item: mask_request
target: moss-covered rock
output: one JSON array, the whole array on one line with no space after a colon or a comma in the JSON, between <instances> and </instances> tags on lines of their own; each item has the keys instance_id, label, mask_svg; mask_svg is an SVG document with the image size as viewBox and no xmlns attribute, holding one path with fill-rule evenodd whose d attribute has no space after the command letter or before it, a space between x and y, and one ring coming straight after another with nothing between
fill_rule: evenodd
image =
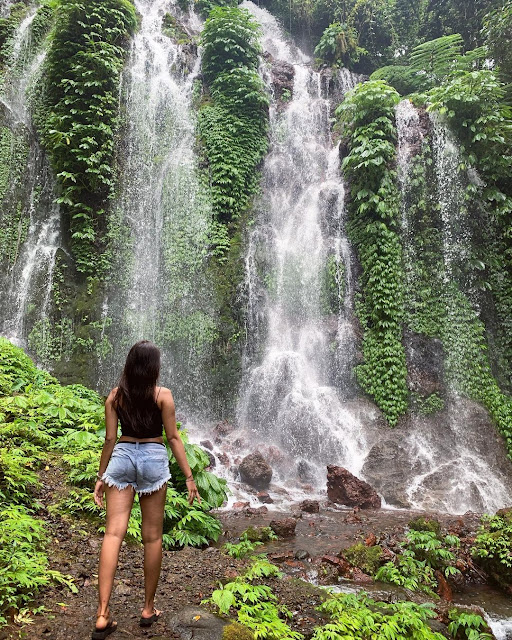
<instances>
[{"instance_id":1,"label":"moss-covered rock","mask_svg":"<svg viewBox=\"0 0 512 640\"><path fill-rule=\"evenodd\" d=\"M380 545L368 546L362 543L357 543L342 552L345 559L353 566L361 569L366 573L370 575L374 575L380 567L382 563L382 548Z\"/></svg>"},{"instance_id":2,"label":"moss-covered rock","mask_svg":"<svg viewBox=\"0 0 512 640\"><path fill-rule=\"evenodd\" d=\"M226 625L223 630L222 636L222 640L254 640L254 634L246 627L234 621L233 623Z\"/></svg>"}]
</instances>

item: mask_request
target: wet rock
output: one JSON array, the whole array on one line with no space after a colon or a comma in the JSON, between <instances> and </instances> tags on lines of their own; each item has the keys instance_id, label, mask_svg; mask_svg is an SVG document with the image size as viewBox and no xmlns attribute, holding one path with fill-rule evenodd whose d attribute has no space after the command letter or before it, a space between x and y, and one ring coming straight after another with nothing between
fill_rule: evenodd
<instances>
[{"instance_id":1,"label":"wet rock","mask_svg":"<svg viewBox=\"0 0 512 640\"><path fill-rule=\"evenodd\" d=\"M380 441L373 445L367 457L362 470L364 475L368 480L384 497L387 503L400 508L410 508L410 503L407 497L406 488L413 472L409 454L401 443L404 435L389 434L389 440L387 434L385 440Z\"/></svg>"},{"instance_id":2,"label":"wet rock","mask_svg":"<svg viewBox=\"0 0 512 640\"><path fill-rule=\"evenodd\" d=\"M229 467L229 457L226 453L222 453L217 456L217 457L221 465L225 467Z\"/></svg>"},{"instance_id":3,"label":"wet rock","mask_svg":"<svg viewBox=\"0 0 512 640\"><path fill-rule=\"evenodd\" d=\"M377 543L377 539L375 535L376 534L370 533L366 538L364 542L366 546L371 547L376 545Z\"/></svg>"},{"instance_id":4,"label":"wet rock","mask_svg":"<svg viewBox=\"0 0 512 640\"><path fill-rule=\"evenodd\" d=\"M359 568L356 567L352 569L352 579L356 582L362 584L366 584L373 583L373 579Z\"/></svg>"},{"instance_id":5,"label":"wet rock","mask_svg":"<svg viewBox=\"0 0 512 640\"><path fill-rule=\"evenodd\" d=\"M280 538L284 538L293 537L295 534L296 522L295 518L286 518L282 520L274 520L270 521L270 526L273 530Z\"/></svg>"},{"instance_id":6,"label":"wet rock","mask_svg":"<svg viewBox=\"0 0 512 640\"><path fill-rule=\"evenodd\" d=\"M268 492L261 491L257 493L257 497L260 502L267 504L272 504L274 501L268 493Z\"/></svg>"},{"instance_id":7,"label":"wet rock","mask_svg":"<svg viewBox=\"0 0 512 640\"><path fill-rule=\"evenodd\" d=\"M310 556L309 552L305 550L301 549L300 549L296 551L294 556L296 560L302 561L308 559Z\"/></svg>"},{"instance_id":8,"label":"wet rock","mask_svg":"<svg viewBox=\"0 0 512 640\"><path fill-rule=\"evenodd\" d=\"M244 508L249 507L250 503L251 502L237 501L239 502L235 502L232 506L233 509L240 509Z\"/></svg>"},{"instance_id":9,"label":"wet rock","mask_svg":"<svg viewBox=\"0 0 512 640\"><path fill-rule=\"evenodd\" d=\"M226 421L223 421L216 424L213 430L215 437L219 439L223 439L226 436L234 431L234 426Z\"/></svg>"},{"instance_id":10,"label":"wet rock","mask_svg":"<svg viewBox=\"0 0 512 640\"><path fill-rule=\"evenodd\" d=\"M442 342L438 339L432 338L412 332L406 332L405 339L408 376L408 386L411 391L422 396L427 397L434 393L443 393L444 389L444 385L442 377L444 356Z\"/></svg>"},{"instance_id":11,"label":"wet rock","mask_svg":"<svg viewBox=\"0 0 512 640\"><path fill-rule=\"evenodd\" d=\"M212 449L213 451L213 445L211 441L207 440L202 440L204 441L200 441L200 446L211 451Z\"/></svg>"},{"instance_id":12,"label":"wet rock","mask_svg":"<svg viewBox=\"0 0 512 640\"><path fill-rule=\"evenodd\" d=\"M314 481L316 473L315 466L305 460L302 459L297 462L297 474L300 480L307 483Z\"/></svg>"},{"instance_id":13,"label":"wet rock","mask_svg":"<svg viewBox=\"0 0 512 640\"><path fill-rule=\"evenodd\" d=\"M264 505L260 507L249 507L245 509L245 514L248 515L257 515L268 512L268 508Z\"/></svg>"},{"instance_id":14,"label":"wet rock","mask_svg":"<svg viewBox=\"0 0 512 640\"><path fill-rule=\"evenodd\" d=\"M214 468L216 465L216 460L214 454L210 451L206 450L205 452L209 459L209 463L208 468Z\"/></svg>"},{"instance_id":15,"label":"wet rock","mask_svg":"<svg viewBox=\"0 0 512 640\"><path fill-rule=\"evenodd\" d=\"M286 102L291 98L293 92L294 76L294 69L293 65L281 60L272 60L272 85L278 100Z\"/></svg>"},{"instance_id":16,"label":"wet rock","mask_svg":"<svg viewBox=\"0 0 512 640\"><path fill-rule=\"evenodd\" d=\"M357 506L363 508L381 508L381 499L373 488L366 482L358 478L352 474L346 469L332 465L327 465L327 492L329 500L336 503L348 506Z\"/></svg>"},{"instance_id":17,"label":"wet rock","mask_svg":"<svg viewBox=\"0 0 512 640\"><path fill-rule=\"evenodd\" d=\"M242 481L259 489L264 489L268 487L272 477L272 469L267 462L259 452L255 452L243 458L239 466L239 471Z\"/></svg>"},{"instance_id":18,"label":"wet rock","mask_svg":"<svg viewBox=\"0 0 512 640\"><path fill-rule=\"evenodd\" d=\"M301 511L308 513L319 513L319 502L315 500L304 500L304 501L300 503L299 507Z\"/></svg>"},{"instance_id":19,"label":"wet rock","mask_svg":"<svg viewBox=\"0 0 512 640\"><path fill-rule=\"evenodd\" d=\"M218 617L199 607L191 607L183 608L171 621L171 628L177 636L183 640L221 640L224 628L229 622Z\"/></svg>"},{"instance_id":20,"label":"wet rock","mask_svg":"<svg viewBox=\"0 0 512 640\"><path fill-rule=\"evenodd\" d=\"M282 552L277 552L269 554L268 555L269 559L274 562L284 562L284 561L292 559L295 555L290 551L280 551Z\"/></svg>"}]
</instances>

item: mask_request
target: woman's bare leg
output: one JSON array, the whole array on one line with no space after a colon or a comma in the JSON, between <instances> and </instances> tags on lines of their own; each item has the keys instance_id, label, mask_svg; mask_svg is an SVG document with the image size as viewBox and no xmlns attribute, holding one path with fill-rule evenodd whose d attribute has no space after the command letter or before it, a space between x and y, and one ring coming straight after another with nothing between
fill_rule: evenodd
<instances>
[{"instance_id":1,"label":"woman's bare leg","mask_svg":"<svg viewBox=\"0 0 512 640\"><path fill-rule=\"evenodd\" d=\"M162 557L162 541L164 510L166 495L166 484L163 488L151 494L139 496L142 515L142 538L144 546L144 567L145 589L145 601L142 613L142 617L151 617L154 612L154 599L160 574Z\"/></svg>"},{"instance_id":2,"label":"woman's bare leg","mask_svg":"<svg viewBox=\"0 0 512 640\"><path fill-rule=\"evenodd\" d=\"M108 625L108 606L112 590L121 544L125 536L134 497L134 489L130 486L120 491L114 487L105 486L106 500L106 529L100 553L98 582L99 588L99 596L97 628L102 629Z\"/></svg>"}]
</instances>

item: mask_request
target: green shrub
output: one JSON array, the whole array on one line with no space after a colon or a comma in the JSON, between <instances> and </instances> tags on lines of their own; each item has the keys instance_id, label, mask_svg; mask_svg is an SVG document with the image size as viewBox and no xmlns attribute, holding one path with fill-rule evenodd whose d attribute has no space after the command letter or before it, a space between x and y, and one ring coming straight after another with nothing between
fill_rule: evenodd
<instances>
[{"instance_id":1,"label":"green shrub","mask_svg":"<svg viewBox=\"0 0 512 640\"><path fill-rule=\"evenodd\" d=\"M339 64L347 67L358 61L361 55L364 51L358 44L357 34L353 28L339 22L334 22L327 27L321 37L314 51L315 56L331 64Z\"/></svg>"},{"instance_id":2,"label":"green shrub","mask_svg":"<svg viewBox=\"0 0 512 640\"><path fill-rule=\"evenodd\" d=\"M431 604L420 605L410 602L398 602L393 604L374 601L364 593L359 595L347 594L331 595L317 610L330 616L331 621L323 626L315 629L312 640L364 640L370 639L375 640L444 640L444 636L431 630L428 625L428 621L436 616Z\"/></svg>"},{"instance_id":3,"label":"green shrub","mask_svg":"<svg viewBox=\"0 0 512 640\"><path fill-rule=\"evenodd\" d=\"M512 512L501 516L484 516L472 549L473 556L493 577L500 585L505 586L512 584Z\"/></svg>"},{"instance_id":4,"label":"green shrub","mask_svg":"<svg viewBox=\"0 0 512 640\"><path fill-rule=\"evenodd\" d=\"M270 587L266 585L256 585L251 582L256 579L283 576L276 566L261 558L254 558L252 564L243 576L239 577L215 590L205 603L213 604L221 614L228 615L232 609L237 613L237 619L239 623L253 632L255 638L259 638L271 640L303 640L303 635L291 629L283 618L290 618L292 614L285 606L279 604Z\"/></svg>"},{"instance_id":5,"label":"green shrub","mask_svg":"<svg viewBox=\"0 0 512 640\"><path fill-rule=\"evenodd\" d=\"M415 591L422 591L433 597L437 597L434 591L438 584L435 574L436 570L442 571L446 577L460 573L455 566L456 557L451 549L460 547L460 541L457 536L449 535L442 538L437 535L435 531L429 529L420 531L412 529L406 535L406 541L401 545L403 549L402 553L397 555L394 562L389 562L379 569L374 578Z\"/></svg>"},{"instance_id":6,"label":"green shrub","mask_svg":"<svg viewBox=\"0 0 512 640\"><path fill-rule=\"evenodd\" d=\"M46 586L53 581L64 584L75 594L78 590L70 577L48 568L48 559L44 551L45 543L48 539L48 534L43 522L30 516L22 506L5 506L0 509L0 625L7 623L6 612L11 609L20 609L34 598L41 588Z\"/></svg>"},{"instance_id":7,"label":"green shrub","mask_svg":"<svg viewBox=\"0 0 512 640\"><path fill-rule=\"evenodd\" d=\"M481 616L475 613L459 610L455 608L449 611L449 616L450 622L448 626L448 630L456 640L492 640L494 636L491 631L486 622Z\"/></svg>"}]
</instances>

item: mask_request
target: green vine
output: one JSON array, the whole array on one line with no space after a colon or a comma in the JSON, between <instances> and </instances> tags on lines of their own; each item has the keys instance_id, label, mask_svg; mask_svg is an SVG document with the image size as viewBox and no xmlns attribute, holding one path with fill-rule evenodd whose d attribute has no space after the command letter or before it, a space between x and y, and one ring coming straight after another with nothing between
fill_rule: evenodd
<instances>
[{"instance_id":1,"label":"green vine","mask_svg":"<svg viewBox=\"0 0 512 640\"><path fill-rule=\"evenodd\" d=\"M57 12L57 21L48 55L46 71L46 116L40 127L44 145L48 149L61 192L58 199L69 225L72 249L78 272L102 277L109 265L105 236L107 230L106 209L114 187L114 136L118 126L119 75L125 58L127 41L137 25L135 10L130 0L90 0L86 3L75 0L60 0Z\"/></svg>"},{"instance_id":2,"label":"green vine","mask_svg":"<svg viewBox=\"0 0 512 640\"><path fill-rule=\"evenodd\" d=\"M201 43L203 47L202 72L209 94L199 112L198 126L204 160L207 167L214 213L218 221L227 224L238 219L247 206L258 185L258 166L267 149L268 98L264 92L262 81L257 72L260 48L258 38L260 29L247 10L229 7L215 7L210 13L202 34Z\"/></svg>"},{"instance_id":3,"label":"green vine","mask_svg":"<svg viewBox=\"0 0 512 640\"><path fill-rule=\"evenodd\" d=\"M364 330L363 347L364 363L357 368L358 379L364 390L372 396L385 415L390 425L394 426L407 408L407 393L405 355L402 343L403 301L403 282L402 249L398 232L399 205L395 171L391 168L395 158L396 131L394 121L394 108L399 99L398 93L383 81L373 81L360 85L351 92L336 112L348 142L349 152L342 165L351 187L349 234L357 250L362 268L362 293L356 309Z\"/></svg>"}]
</instances>

